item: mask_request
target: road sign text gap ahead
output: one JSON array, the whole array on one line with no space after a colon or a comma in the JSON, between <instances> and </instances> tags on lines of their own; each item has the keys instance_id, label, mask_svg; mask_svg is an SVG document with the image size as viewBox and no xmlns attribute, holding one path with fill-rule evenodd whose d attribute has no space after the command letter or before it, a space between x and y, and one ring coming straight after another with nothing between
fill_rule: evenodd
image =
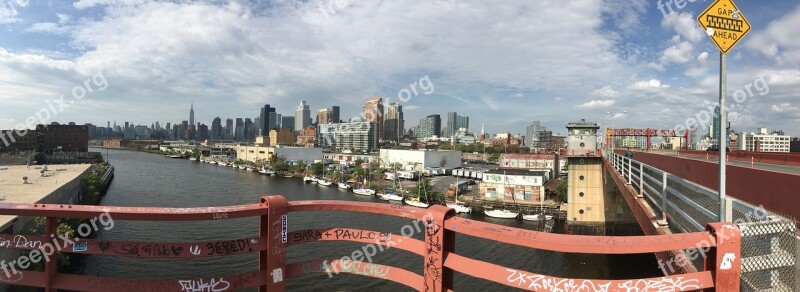
<instances>
[{"instance_id":1,"label":"road sign text gap ahead","mask_svg":"<svg viewBox=\"0 0 800 292\"><path fill-rule=\"evenodd\" d=\"M698 16L698 21L702 27L723 54L727 54L729 50L739 42L750 30L751 26L737 6L730 0L717 0Z\"/></svg>"}]
</instances>

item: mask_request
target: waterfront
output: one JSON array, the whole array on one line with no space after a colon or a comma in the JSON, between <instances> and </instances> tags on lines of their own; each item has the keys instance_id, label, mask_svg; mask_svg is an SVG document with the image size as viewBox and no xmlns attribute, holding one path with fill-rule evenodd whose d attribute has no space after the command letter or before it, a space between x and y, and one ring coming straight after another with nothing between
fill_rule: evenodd
<instances>
[{"instance_id":1,"label":"waterfront","mask_svg":"<svg viewBox=\"0 0 800 292\"><path fill-rule=\"evenodd\" d=\"M264 175L185 160L169 159L159 155L131 151L109 150L110 160L116 168L116 177L103 200L102 205L185 207L215 206L256 203L263 194L282 194L289 200L313 199L384 202L376 199L360 197L334 187L322 187L315 184L304 184L300 178L269 177ZM581 278L636 278L660 276L657 264L652 254L622 256L565 254L541 251L458 235L457 253L473 258L527 271L560 277ZM149 260L130 258L89 256L81 274L130 278L186 279L234 274L253 270L257 268L256 253L240 256L184 260L167 259ZM197 222L149 222L119 221L113 229L98 234L98 239L163 242L200 241L223 239L239 239L258 235L256 218ZM399 234L401 228L408 220L383 216L334 212L290 213L288 226L290 230L333 227L347 227ZM295 291L340 290L357 291L376 288L382 291L407 291L408 288L387 281L361 276L340 274L329 279L327 275L318 273L288 280L288 289ZM288 262L294 262L322 258L340 258L360 248L361 243L310 243L293 247L288 250ZM422 258L399 250L387 250L373 258L376 263L394 266L421 273ZM459 291L501 291L509 288L462 275L456 274L454 288ZM529 229L533 224L515 220L487 219L492 223ZM481 221L484 216L478 215L470 217Z\"/></svg>"}]
</instances>

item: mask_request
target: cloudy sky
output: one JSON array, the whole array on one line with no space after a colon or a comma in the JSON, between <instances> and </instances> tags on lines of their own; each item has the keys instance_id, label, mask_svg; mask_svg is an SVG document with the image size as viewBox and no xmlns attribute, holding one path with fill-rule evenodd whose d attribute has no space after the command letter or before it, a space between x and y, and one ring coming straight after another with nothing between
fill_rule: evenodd
<instances>
[{"instance_id":1,"label":"cloudy sky","mask_svg":"<svg viewBox=\"0 0 800 292\"><path fill-rule=\"evenodd\" d=\"M301 99L307 100L313 111L333 105L341 105L343 118L357 116L366 98L380 96L404 105L407 125L417 125L420 117L454 111L471 117L471 130L478 131L484 121L489 132L508 131L519 133L533 120L539 120L556 132L564 132L565 123L582 118L612 125L612 118L605 112L614 112L613 125L672 128L701 113L718 100L719 53L694 19L711 1L686 2L685 8L659 9L656 1L632 0L475 1L453 0L406 1L321 0L227 1L59 0L0 0L0 128L11 128L50 107L58 112L49 121L103 124L127 121L143 124L187 121L189 106L193 101L198 121L209 124L213 118L255 117L262 104L273 104L281 114L290 114ZM747 97L733 108L730 118L736 131L753 131L762 126L800 136L800 3L796 1L738 1L738 6L754 29L728 56L729 95L740 89ZM436 87L429 96L418 89L418 95L401 102L397 93L417 86L413 84L427 75ZM101 71L108 87L101 91L89 78ZM74 104L73 92L87 94ZM63 96L68 106L52 105Z\"/></svg>"}]
</instances>

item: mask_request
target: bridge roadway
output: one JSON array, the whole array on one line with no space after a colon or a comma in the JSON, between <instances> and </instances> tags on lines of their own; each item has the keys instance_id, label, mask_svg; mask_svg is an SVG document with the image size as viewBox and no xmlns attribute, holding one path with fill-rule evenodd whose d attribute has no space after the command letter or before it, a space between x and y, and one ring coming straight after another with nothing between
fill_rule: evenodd
<instances>
[{"instance_id":1,"label":"bridge roadway","mask_svg":"<svg viewBox=\"0 0 800 292\"><path fill-rule=\"evenodd\" d=\"M755 161L753 162L745 160L733 159L729 156L727 163L731 165L770 171L789 173L791 174L800 175L800 166L788 165L782 165ZM650 153L685 158L700 161L706 161L711 163L718 164L717 152L709 152L709 155L707 156L696 151L687 152L681 151L682 152L664 151L651 151Z\"/></svg>"}]
</instances>

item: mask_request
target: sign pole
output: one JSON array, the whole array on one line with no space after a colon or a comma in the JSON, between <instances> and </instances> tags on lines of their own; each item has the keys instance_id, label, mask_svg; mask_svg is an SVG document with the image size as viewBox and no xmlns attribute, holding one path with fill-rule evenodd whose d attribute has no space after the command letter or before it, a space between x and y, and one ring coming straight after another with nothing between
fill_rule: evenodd
<instances>
[{"instance_id":1,"label":"sign pole","mask_svg":"<svg viewBox=\"0 0 800 292\"><path fill-rule=\"evenodd\" d=\"M727 222L731 218L726 218L726 173L727 139L726 98L727 68L727 58L725 53L720 52L720 72L719 95L719 99L720 115L719 119L720 123L719 130L719 189L719 222Z\"/></svg>"}]
</instances>

